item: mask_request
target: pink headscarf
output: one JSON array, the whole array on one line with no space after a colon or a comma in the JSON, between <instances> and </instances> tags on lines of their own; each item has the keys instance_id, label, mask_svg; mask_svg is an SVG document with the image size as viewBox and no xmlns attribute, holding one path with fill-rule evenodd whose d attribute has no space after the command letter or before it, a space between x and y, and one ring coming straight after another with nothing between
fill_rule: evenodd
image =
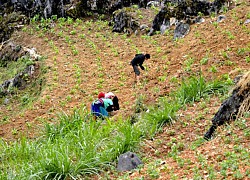
<instances>
[{"instance_id":1,"label":"pink headscarf","mask_svg":"<svg viewBox=\"0 0 250 180\"><path fill-rule=\"evenodd\" d=\"M116 95L113 94L115 93L109 92L105 94L105 98L109 98L110 99Z\"/></svg>"}]
</instances>

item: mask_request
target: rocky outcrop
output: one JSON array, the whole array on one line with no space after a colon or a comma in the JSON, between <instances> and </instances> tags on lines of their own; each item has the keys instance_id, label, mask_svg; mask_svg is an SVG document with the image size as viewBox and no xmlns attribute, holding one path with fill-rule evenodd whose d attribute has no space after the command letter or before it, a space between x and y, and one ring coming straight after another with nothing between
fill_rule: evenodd
<instances>
[{"instance_id":1,"label":"rocky outcrop","mask_svg":"<svg viewBox=\"0 0 250 180\"><path fill-rule=\"evenodd\" d=\"M161 31L161 35L168 29L169 29L171 25L176 25L175 31L173 39L181 38L185 36L189 32L190 28L190 24L205 22L201 15L209 15L212 13L218 13L222 6L229 0L216 0L213 2L202 0L165 0L163 4L157 1L144 2L138 1L137 3L142 4L143 8L145 2L146 4L145 8L148 5L155 4L159 6L163 6L159 12L154 18L153 22L150 29L146 31L149 36L153 35L157 31ZM113 17L112 21L113 25L113 32L121 32L131 34L132 32L136 33L141 28L138 28L142 25L138 22L138 18L133 15L132 11L133 7L126 7L134 3L129 1L123 1L119 0L114 3L111 7L113 13ZM171 22L171 19L175 19L175 23ZM115 11L113 11L114 9L120 9Z\"/></svg>"},{"instance_id":2,"label":"rocky outcrop","mask_svg":"<svg viewBox=\"0 0 250 180\"><path fill-rule=\"evenodd\" d=\"M0 16L0 42L3 42L9 39L10 38L12 33L16 30L22 27L24 23L25 24L26 24L28 20L27 17L17 12L13 12L11 13L7 15L7 14L3 17L4 16Z\"/></svg>"},{"instance_id":3,"label":"rocky outcrop","mask_svg":"<svg viewBox=\"0 0 250 180\"><path fill-rule=\"evenodd\" d=\"M77 1L65 0L13 0L9 1L3 0L0 3L0 42L3 42L9 39L13 31L25 24L29 23L29 19L35 16L43 18L49 18L54 15L58 17L63 17L70 16L74 18L78 18L86 15L88 11L91 11L92 4L90 0L86 1L82 1L78 0Z\"/></svg>"},{"instance_id":4,"label":"rocky outcrop","mask_svg":"<svg viewBox=\"0 0 250 180\"><path fill-rule=\"evenodd\" d=\"M0 97L4 96L10 93L13 88L21 89L25 88L27 84L29 84L31 78L33 77L38 66L37 67L36 61L40 59L40 55L37 54L35 49L34 48L30 49L28 48L22 47L19 45L17 45L12 42L8 42L4 44L3 44L0 49L0 66L3 67L7 67L10 62L15 61L22 61L20 60L26 61L26 66L22 71L17 73L13 78L5 80L1 85L0 83Z\"/></svg>"},{"instance_id":5,"label":"rocky outcrop","mask_svg":"<svg viewBox=\"0 0 250 180\"><path fill-rule=\"evenodd\" d=\"M114 2L110 4L109 8L109 12L112 13L117 10L120 9L124 8L125 7L130 7L132 5L138 5L139 8L146 8L148 4L148 0L118 0L114 1Z\"/></svg>"},{"instance_id":6,"label":"rocky outcrop","mask_svg":"<svg viewBox=\"0 0 250 180\"><path fill-rule=\"evenodd\" d=\"M219 109L214 116L212 120L212 124L208 131L205 133L204 138L207 140L211 139L217 127L236 119L241 116L246 112L250 110L250 71L244 75L239 81L233 91L231 96L223 102Z\"/></svg>"},{"instance_id":7,"label":"rocky outcrop","mask_svg":"<svg viewBox=\"0 0 250 180\"><path fill-rule=\"evenodd\" d=\"M38 0L12 0L10 1L1 1L0 6L0 41L2 42L8 40L14 30L29 22L29 18L33 17L36 15L47 18L51 17L53 15L58 15L56 16L61 17L65 16L65 10L64 5L70 2L69 0L48 0L44 1Z\"/></svg>"},{"instance_id":8,"label":"rocky outcrop","mask_svg":"<svg viewBox=\"0 0 250 180\"><path fill-rule=\"evenodd\" d=\"M54 15L58 17L64 17L69 16L73 18L77 18L87 16L93 13L112 13L117 10L123 7L127 7L133 5L131 4L136 4L140 7L146 7L147 3L147 0L110 0L112 1L106 0L74 0L76 1L68 0L9 0L11 1L4 0L0 0L0 42L8 40L12 33L17 27L21 27L22 24L28 23L30 18L37 16L45 18L49 18Z\"/></svg>"},{"instance_id":9,"label":"rocky outcrop","mask_svg":"<svg viewBox=\"0 0 250 180\"><path fill-rule=\"evenodd\" d=\"M127 12L129 12L128 8L123 8L123 9L116 11L113 15L113 24L114 22L113 28L113 32L122 32L130 34L135 31L139 28L139 24L132 15Z\"/></svg>"},{"instance_id":10,"label":"rocky outcrop","mask_svg":"<svg viewBox=\"0 0 250 180\"><path fill-rule=\"evenodd\" d=\"M33 17L38 14L46 18L53 16L51 15L56 15L59 17L63 17L65 16L65 12L64 5L70 3L70 0L44 0L46 1L38 0L12 0L11 3L15 12L21 12L28 17Z\"/></svg>"},{"instance_id":11,"label":"rocky outcrop","mask_svg":"<svg viewBox=\"0 0 250 180\"><path fill-rule=\"evenodd\" d=\"M171 0L165 0L165 5L159 12L155 17L153 21L152 26L148 35L153 35L156 31L160 31L161 30L161 26L166 24L170 24L170 18L174 18L173 17L177 19L177 21L184 21L184 23L186 23L190 24L194 23L196 18L199 17L200 14L205 15L209 15L212 13L218 13L219 11L227 0L216 0L213 2L201 0L175 0L169 1ZM170 6L166 3L171 3L171 6Z\"/></svg>"}]
</instances>

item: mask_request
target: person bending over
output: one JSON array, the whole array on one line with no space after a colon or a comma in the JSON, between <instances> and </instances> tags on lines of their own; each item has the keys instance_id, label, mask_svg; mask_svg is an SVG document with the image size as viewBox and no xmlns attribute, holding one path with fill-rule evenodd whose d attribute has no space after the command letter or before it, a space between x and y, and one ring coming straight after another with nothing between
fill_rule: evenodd
<instances>
[{"instance_id":1,"label":"person bending over","mask_svg":"<svg viewBox=\"0 0 250 180\"><path fill-rule=\"evenodd\" d=\"M144 70L145 69L143 65L144 61L148 59L150 59L150 54L136 54L135 56L130 63L132 65L135 75L135 80L138 84L140 81L140 71L138 67L139 65L142 70Z\"/></svg>"}]
</instances>

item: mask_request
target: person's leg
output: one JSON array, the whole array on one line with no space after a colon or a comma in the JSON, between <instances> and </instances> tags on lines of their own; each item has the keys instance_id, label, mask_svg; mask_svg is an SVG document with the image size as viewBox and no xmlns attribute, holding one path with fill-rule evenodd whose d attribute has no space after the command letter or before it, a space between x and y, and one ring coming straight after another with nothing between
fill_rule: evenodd
<instances>
[{"instance_id":1,"label":"person's leg","mask_svg":"<svg viewBox=\"0 0 250 180\"><path fill-rule=\"evenodd\" d=\"M104 107L100 107L100 111L102 116L104 117L108 117L109 115L107 111Z\"/></svg>"},{"instance_id":2,"label":"person's leg","mask_svg":"<svg viewBox=\"0 0 250 180\"><path fill-rule=\"evenodd\" d=\"M140 83L140 76L138 74L136 77L136 82L139 83Z\"/></svg>"},{"instance_id":3,"label":"person's leg","mask_svg":"<svg viewBox=\"0 0 250 180\"><path fill-rule=\"evenodd\" d=\"M133 67L135 74L135 80L138 84L140 79L139 75L140 77L140 72L138 66L134 65L136 66L133 66Z\"/></svg>"},{"instance_id":4,"label":"person's leg","mask_svg":"<svg viewBox=\"0 0 250 180\"><path fill-rule=\"evenodd\" d=\"M93 119L96 120L97 116L96 118L96 111L95 113L96 108L95 104L92 103L91 106L91 114L93 115Z\"/></svg>"}]
</instances>

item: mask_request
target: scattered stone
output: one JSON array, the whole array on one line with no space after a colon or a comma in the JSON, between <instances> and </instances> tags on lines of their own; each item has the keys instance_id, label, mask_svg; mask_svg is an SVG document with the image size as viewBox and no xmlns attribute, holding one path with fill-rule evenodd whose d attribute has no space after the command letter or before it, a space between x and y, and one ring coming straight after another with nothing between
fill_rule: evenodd
<instances>
[{"instance_id":1,"label":"scattered stone","mask_svg":"<svg viewBox=\"0 0 250 180\"><path fill-rule=\"evenodd\" d=\"M4 99L4 104L7 105L9 104L9 99L7 98Z\"/></svg>"},{"instance_id":2,"label":"scattered stone","mask_svg":"<svg viewBox=\"0 0 250 180\"><path fill-rule=\"evenodd\" d=\"M147 7L155 6L156 7L160 6L160 2L156 1L150 1L147 3Z\"/></svg>"},{"instance_id":3,"label":"scattered stone","mask_svg":"<svg viewBox=\"0 0 250 180\"><path fill-rule=\"evenodd\" d=\"M179 39L177 38L182 38L189 33L190 29L190 25L186 23L180 22L179 22L176 27L174 31L174 40Z\"/></svg>"},{"instance_id":4,"label":"scattered stone","mask_svg":"<svg viewBox=\"0 0 250 180\"><path fill-rule=\"evenodd\" d=\"M164 21L160 28L161 34L164 34L166 30L170 28L170 21L166 21L165 23L165 19Z\"/></svg>"},{"instance_id":5,"label":"scattered stone","mask_svg":"<svg viewBox=\"0 0 250 180\"><path fill-rule=\"evenodd\" d=\"M135 153L131 152L127 152L119 156L117 170L120 171L129 171L133 169L136 169L138 166L139 165L143 163L141 161Z\"/></svg>"},{"instance_id":6,"label":"scattered stone","mask_svg":"<svg viewBox=\"0 0 250 180\"><path fill-rule=\"evenodd\" d=\"M217 22L221 22L225 20L226 18L226 16L224 15L219 15L217 19Z\"/></svg>"},{"instance_id":7,"label":"scattered stone","mask_svg":"<svg viewBox=\"0 0 250 180\"><path fill-rule=\"evenodd\" d=\"M245 24L249 24L250 23L250 19L245 19L247 20L243 23Z\"/></svg>"},{"instance_id":8,"label":"scattered stone","mask_svg":"<svg viewBox=\"0 0 250 180\"><path fill-rule=\"evenodd\" d=\"M205 22L205 19L199 16L200 17L196 17L195 19L195 23L199 24Z\"/></svg>"},{"instance_id":9,"label":"scattered stone","mask_svg":"<svg viewBox=\"0 0 250 180\"><path fill-rule=\"evenodd\" d=\"M143 24L141 25L140 26L140 30L143 31L149 28L147 25Z\"/></svg>"},{"instance_id":10,"label":"scattered stone","mask_svg":"<svg viewBox=\"0 0 250 180\"><path fill-rule=\"evenodd\" d=\"M41 57L38 53L37 55L36 48L30 48L32 49L24 47L23 46L24 51L29 53L29 58L35 61L39 60Z\"/></svg>"}]
</instances>

